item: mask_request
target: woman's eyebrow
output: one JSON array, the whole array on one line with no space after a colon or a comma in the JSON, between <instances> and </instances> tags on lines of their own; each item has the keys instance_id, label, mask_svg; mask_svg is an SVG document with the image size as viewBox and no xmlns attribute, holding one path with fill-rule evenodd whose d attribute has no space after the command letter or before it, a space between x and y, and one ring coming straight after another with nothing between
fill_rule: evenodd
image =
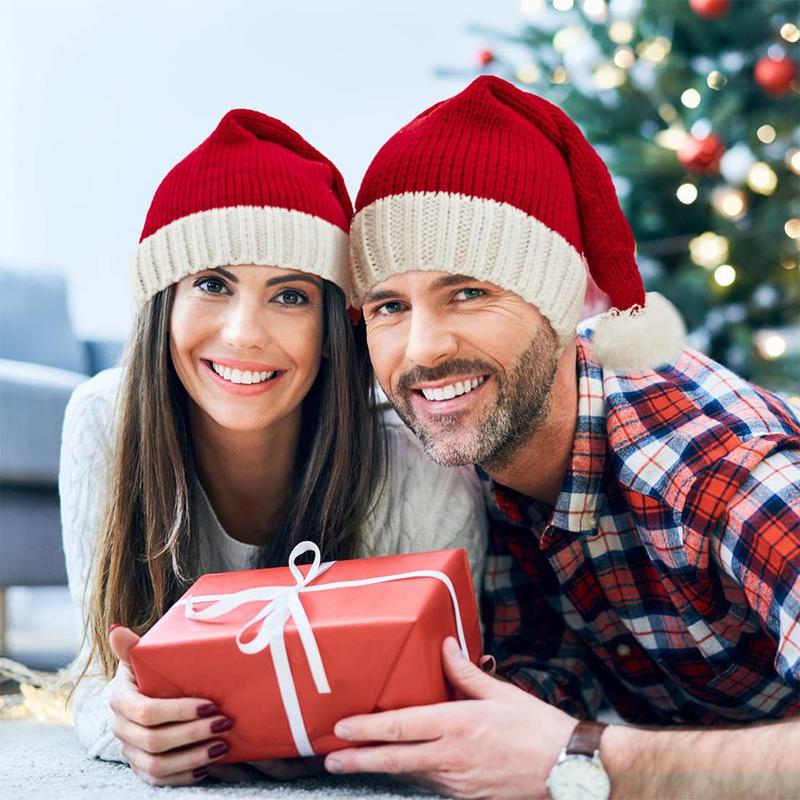
<instances>
[{"instance_id":1,"label":"woman's eyebrow","mask_svg":"<svg viewBox=\"0 0 800 800\"><path fill-rule=\"evenodd\" d=\"M282 275L269 279L265 283L266 286L273 286L279 284L288 282L301 281L309 283L319 288L321 287L321 281L314 277L305 273L291 273L293 274Z\"/></svg>"},{"instance_id":2,"label":"woman's eyebrow","mask_svg":"<svg viewBox=\"0 0 800 800\"><path fill-rule=\"evenodd\" d=\"M227 270L222 267L214 267L211 271L217 272L221 274L228 279L235 283L238 283L238 278L234 274Z\"/></svg>"}]
</instances>

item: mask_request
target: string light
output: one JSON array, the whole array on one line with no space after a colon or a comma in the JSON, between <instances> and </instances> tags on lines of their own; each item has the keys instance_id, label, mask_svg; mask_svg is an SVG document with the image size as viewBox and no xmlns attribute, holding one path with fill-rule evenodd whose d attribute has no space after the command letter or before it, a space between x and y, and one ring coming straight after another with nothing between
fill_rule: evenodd
<instances>
[{"instance_id":1,"label":"string light","mask_svg":"<svg viewBox=\"0 0 800 800\"><path fill-rule=\"evenodd\" d=\"M720 214L727 218L735 220L741 219L745 214L747 206L746 196L743 191L726 186L724 187L718 187L712 194L712 205Z\"/></svg>"},{"instance_id":2,"label":"string light","mask_svg":"<svg viewBox=\"0 0 800 800\"><path fill-rule=\"evenodd\" d=\"M557 66L553 71L551 78L552 83L557 84L563 84L568 82L569 78L567 70L562 66Z\"/></svg>"},{"instance_id":3,"label":"string light","mask_svg":"<svg viewBox=\"0 0 800 800\"><path fill-rule=\"evenodd\" d=\"M608 31L609 37L615 44L626 44L630 42L634 35L634 28L631 22L626 20L618 20L611 24Z\"/></svg>"},{"instance_id":4,"label":"string light","mask_svg":"<svg viewBox=\"0 0 800 800\"><path fill-rule=\"evenodd\" d=\"M729 243L726 238L710 231L707 231L690 240L689 245L690 257L694 263L707 269L711 269L720 266L729 256Z\"/></svg>"},{"instance_id":5,"label":"string light","mask_svg":"<svg viewBox=\"0 0 800 800\"><path fill-rule=\"evenodd\" d=\"M794 239L800 239L800 218L791 218L785 223L784 230L788 237Z\"/></svg>"},{"instance_id":6,"label":"string light","mask_svg":"<svg viewBox=\"0 0 800 800\"><path fill-rule=\"evenodd\" d=\"M783 39L791 43L795 43L800 41L800 28L792 23L785 23L780 30L780 34Z\"/></svg>"},{"instance_id":7,"label":"string light","mask_svg":"<svg viewBox=\"0 0 800 800\"><path fill-rule=\"evenodd\" d=\"M671 42L664 37L657 37L652 40L639 42L636 49L640 58L650 63L655 64L661 63L669 53L671 49Z\"/></svg>"},{"instance_id":8,"label":"string light","mask_svg":"<svg viewBox=\"0 0 800 800\"><path fill-rule=\"evenodd\" d=\"M700 93L695 88L691 88L684 91L681 96L681 102L686 108L695 109L700 105L701 99Z\"/></svg>"},{"instance_id":9,"label":"string light","mask_svg":"<svg viewBox=\"0 0 800 800\"><path fill-rule=\"evenodd\" d=\"M673 105L666 103L661 105L658 109L659 116L667 123L670 124L676 120L679 114Z\"/></svg>"},{"instance_id":10,"label":"string light","mask_svg":"<svg viewBox=\"0 0 800 800\"><path fill-rule=\"evenodd\" d=\"M584 0L582 6L584 14L591 20L596 23L604 23L608 17L608 7L605 0Z\"/></svg>"},{"instance_id":11,"label":"string light","mask_svg":"<svg viewBox=\"0 0 800 800\"><path fill-rule=\"evenodd\" d=\"M574 0L553 0L553 8L558 11L567 11L573 8Z\"/></svg>"},{"instance_id":12,"label":"string light","mask_svg":"<svg viewBox=\"0 0 800 800\"><path fill-rule=\"evenodd\" d=\"M788 271L794 269L797 265L797 263L791 259L785 257L781 262L782 268Z\"/></svg>"},{"instance_id":13,"label":"string light","mask_svg":"<svg viewBox=\"0 0 800 800\"><path fill-rule=\"evenodd\" d=\"M730 286L736 281L736 270L731 265L723 264L716 268L713 274L714 280L719 286L725 288Z\"/></svg>"},{"instance_id":14,"label":"string light","mask_svg":"<svg viewBox=\"0 0 800 800\"><path fill-rule=\"evenodd\" d=\"M676 198L682 203L686 205L690 205L697 199L698 193L697 187L693 184L688 182L680 185L676 191Z\"/></svg>"},{"instance_id":15,"label":"string light","mask_svg":"<svg viewBox=\"0 0 800 800\"><path fill-rule=\"evenodd\" d=\"M625 83L626 79L626 75L624 71L618 67L611 64L604 64L597 68L593 75L593 81L596 87L601 90L610 90L616 88Z\"/></svg>"},{"instance_id":16,"label":"string light","mask_svg":"<svg viewBox=\"0 0 800 800\"><path fill-rule=\"evenodd\" d=\"M776 132L773 126L766 124L759 127L756 133L757 138L764 144L770 144L776 139Z\"/></svg>"},{"instance_id":17,"label":"string light","mask_svg":"<svg viewBox=\"0 0 800 800\"><path fill-rule=\"evenodd\" d=\"M713 90L719 91L727 85L727 77L722 73L714 69L707 77L707 85Z\"/></svg>"},{"instance_id":18,"label":"string light","mask_svg":"<svg viewBox=\"0 0 800 800\"><path fill-rule=\"evenodd\" d=\"M787 153L786 160L788 165L793 172L800 175L800 149L796 149Z\"/></svg>"},{"instance_id":19,"label":"string light","mask_svg":"<svg viewBox=\"0 0 800 800\"><path fill-rule=\"evenodd\" d=\"M634 51L629 47L621 46L616 49L613 57L613 61L616 66L626 70L635 64L635 56Z\"/></svg>"},{"instance_id":20,"label":"string light","mask_svg":"<svg viewBox=\"0 0 800 800\"><path fill-rule=\"evenodd\" d=\"M541 78L541 72L538 66L532 63L528 63L520 66L517 71L517 78L521 83L528 84L536 83Z\"/></svg>"},{"instance_id":21,"label":"string light","mask_svg":"<svg viewBox=\"0 0 800 800\"><path fill-rule=\"evenodd\" d=\"M532 18L536 18L542 14L546 9L546 4L545 0L521 0L520 4L520 8L523 15Z\"/></svg>"},{"instance_id":22,"label":"string light","mask_svg":"<svg viewBox=\"0 0 800 800\"><path fill-rule=\"evenodd\" d=\"M654 137L656 144L666 149L678 151L685 141L687 134L685 130L678 125L673 125L668 128L657 133Z\"/></svg>"},{"instance_id":23,"label":"string light","mask_svg":"<svg viewBox=\"0 0 800 800\"><path fill-rule=\"evenodd\" d=\"M553 47L558 53L563 53L578 45L587 35L586 29L580 25L570 25L559 30L553 37Z\"/></svg>"},{"instance_id":24,"label":"string light","mask_svg":"<svg viewBox=\"0 0 800 800\"><path fill-rule=\"evenodd\" d=\"M757 348L762 357L769 360L774 360L781 357L785 352L787 348L787 344L785 338L778 333L768 332L759 332L757 339Z\"/></svg>"},{"instance_id":25,"label":"string light","mask_svg":"<svg viewBox=\"0 0 800 800\"><path fill-rule=\"evenodd\" d=\"M776 190L778 179L776 174L770 166L764 162L755 162L751 167L748 173L747 180L748 185L753 191L766 196L770 195Z\"/></svg>"}]
</instances>

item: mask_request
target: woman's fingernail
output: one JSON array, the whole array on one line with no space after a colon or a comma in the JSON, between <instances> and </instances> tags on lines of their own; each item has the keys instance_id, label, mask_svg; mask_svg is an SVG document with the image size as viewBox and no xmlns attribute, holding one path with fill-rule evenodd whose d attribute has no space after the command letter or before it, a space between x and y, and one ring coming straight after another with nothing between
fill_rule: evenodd
<instances>
[{"instance_id":1,"label":"woman's fingernail","mask_svg":"<svg viewBox=\"0 0 800 800\"><path fill-rule=\"evenodd\" d=\"M228 750L228 746L225 742L220 742L210 747L208 751L208 757L212 759L218 758L224 755Z\"/></svg>"},{"instance_id":2,"label":"woman's fingernail","mask_svg":"<svg viewBox=\"0 0 800 800\"><path fill-rule=\"evenodd\" d=\"M342 763L338 760L334 758L330 758L325 760L325 767L329 772L334 773L343 773L343 767Z\"/></svg>"},{"instance_id":3,"label":"woman's fingernail","mask_svg":"<svg viewBox=\"0 0 800 800\"><path fill-rule=\"evenodd\" d=\"M208 717L217 715L219 712L219 708L216 704L212 703L207 703L199 706L196 712L198 717Z\"/></svg>"},{"instance_id":4,"label":"woman's fingernail","mask_svg":"<svg viewBox=\"0 0 800 800\"><path fill-rule=\"evenodd\" d=\"M118 625L120 624L114 623L109 627L108 632L109 634L115 629L122 626Z\"/></svg>"},{"instance_id":5,"label":"woman's fingernail","mask_svg":"<svg viewBox=\"0 0 800 800\"><path fill-rule=\"evenodd\" d=\"M216 721L210 726L211 733L220 733L229 730L233 727L233 721L227 718L223 718Z\"/></svg>"},{"instance_id":6,"label":"woman's fingernail","mask_svg":"<svg viewBox=\"0 0 800 800\"><path fill-rule=\"evenodd\" d=\"M200 779L206 777L209 773L208 767L199 767L193 770L193 777Z\"/></svg>"}]
</instances>

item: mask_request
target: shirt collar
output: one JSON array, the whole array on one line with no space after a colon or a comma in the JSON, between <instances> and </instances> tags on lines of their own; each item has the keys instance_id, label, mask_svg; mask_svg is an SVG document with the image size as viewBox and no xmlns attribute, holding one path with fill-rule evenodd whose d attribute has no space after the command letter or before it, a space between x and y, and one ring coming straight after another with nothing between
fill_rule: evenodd
<instances>
[{"instance_id":1,"label":"shirt collar","mask_svg":"<svg viewBox=\"0 0 800 800\"><path fill-rule=\"evenodd\" d=\"M606 462L607 434L602 369L589 355L589 340L582 336L577 336L577 347L576 371L578 383L578 398L577 421L572 453L557 501L550 517L551 526L576 534L593 532L597 526L597 508ZM524 497L491 480L489 493L495 496L498 509L502 512L507 500L516 505ZM540 515L529 513L534 509L528 509L527 518L534 519ZM537 501L525 498L532 505Z\"/></svg>"}]
</instances>

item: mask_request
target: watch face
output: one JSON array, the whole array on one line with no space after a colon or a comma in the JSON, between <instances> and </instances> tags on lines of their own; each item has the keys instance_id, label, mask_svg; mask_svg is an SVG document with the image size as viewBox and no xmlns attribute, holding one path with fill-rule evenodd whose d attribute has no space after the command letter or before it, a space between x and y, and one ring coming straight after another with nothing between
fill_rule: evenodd
<instances>
[{"instance_id":1,"label":"watch face","mask_svg":"<svg viewBox=\"0 0 800 800\"><path fill-rule=\"evenodd\" d=\"M551 771L547 781L547 787L553 800L607 800L610 794L610 784L608 776L600 763L586 756L578 755L571 755L555 764Z\"/></svg>"}]
</instances>

